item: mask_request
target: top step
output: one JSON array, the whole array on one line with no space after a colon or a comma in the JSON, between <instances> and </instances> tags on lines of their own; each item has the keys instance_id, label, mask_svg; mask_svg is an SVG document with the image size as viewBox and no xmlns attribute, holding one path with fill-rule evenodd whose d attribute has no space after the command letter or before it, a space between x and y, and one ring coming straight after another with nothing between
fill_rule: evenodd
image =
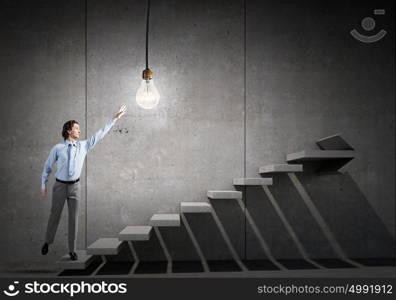
<instances>
[{"instance_id":1,"label":"top step","mask_svg":"<svg viewBox=\"0 0 396 300\"><path fill-rule=\"evenodd\" d=\"M337 134L327 137L318 140L316 143L320 149L325 150L354 150L354 148L350 145L341 137L341 133L337 133Z\"/></svg>"},{"instance_id":2,"label":"top step","mask_svg":"<svg viewBox=\"0 0 396 300\"><path fill-rule=\"evenodd\" d=\"M303 166L299 164L272 164L274 165L269 165L261 167L260 166L259 173L262 174L282 173L289 173L298 172L302 172L303 170Z\"/></svg>"},{"instance_id":3,"label":"top step","mask_svg":"<svg viewBox=\"0 0 396 300\"><path fill-rule=\"evenodd\" d=\"M119 240L126 241L149 241L152 230L152 226L128 226L122 230L119 234Z\"/></svg>"},{"instance_id":4,"label":"top step","mask_svg":"<svg viewBox=\"0 0 396 300\"><path fill-rule=\"evenodd\" d=\"M273 183L272 178L234 178L233 183L236 186L251 186L268 185L272 185Z\"/></svg>"},{"instance_id":5,"label":"top step","mask_svg":"<svg viewBox=\"0 0 396 300\"><path fill-rule=\"evenodd\" d=\"M212 206L207 202L181 202L180 205L181 212L186 213L208 213L212 211Z\"/></svg>"},{"instance_id":6,"label":"top step","mask_svg":"<svg viewBox=\"0 0 396 300\"><path fill-rule=\"evenodd\" d=\"M155 214L151 217L150 222L150 226L165 227L175 227L180 226L180 215L178 214Z\"/></svg>"},{"instance_id":7,"label":"top step","mask_svg":"<svg viewBox=\"0 0 396 300\"><path fill-rule=\"evenodd\" d=\"M76 260L71 260L69 254L64 255L60 260L55 263L63 269L70 270L81 270L86 269L87 266L94 260L94 256L92 255L88 255L85 250L75 250L76 254L78 255L78 259Z\"/></svg>"},{"instance_id":8,"label":"top step","mask_svg":"<svg viewBox=\"0 0 396 300\"><path fill-rule=\"evenodd\" d=\"M329 160L346 159L350 159L354 158L355 154L355 151L351 150L304 150L299 152L288 154L286 158L287 162L291 162L314 161Z\"/></svg>"},{"instance_id":9,"label":"top step","mask_svg":"<svg viewBox=\"0 0 396 300\"><path fill-rule=\"evenodd\" d=\"M242 199L242 192L236 191L207 191L207 197L210 199Z\"/></svg>"},{"instance_id":10,"label":"top step","mask_svg":"<svg viewBox=\"0 0 396 300\"><path fill-rule=\"evenodd\" d=\"M92 244L87 248L87 254L96 255L114 255L118 254L119 249L122 242L117 238L100 238Z\"/></svg>"}]
</instances>

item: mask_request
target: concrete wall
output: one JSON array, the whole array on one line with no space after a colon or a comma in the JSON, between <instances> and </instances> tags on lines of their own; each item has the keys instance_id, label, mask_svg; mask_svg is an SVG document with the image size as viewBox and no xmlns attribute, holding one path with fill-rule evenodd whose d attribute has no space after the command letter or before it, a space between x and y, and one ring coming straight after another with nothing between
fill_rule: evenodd
<instances>
[{"instance_id":1,"label":"concrete wall","mask_svg":"<svg viewBox=\"0 0 396 300\"><path fill-rule=\"evenodd\" d=\"M127 225L146 224L154 212L176 212L180 201L205 201L207 189L232 189L232 178L244 176L256 177L259 166L283 162L287 153L313 147L316 139L339 132L356 148L357 157L337 174L306 174L298 176L344 250L352 257L394 256L395 197L394 190L394 42L393 3L363 1L356 5L351 1L247 1L246 149L244 143L244 14L242 1L152 1L150 36L150 61L161 96L159 107L151 112L140 109L134 100L144 62L145 3L141 1L88 1L87 36L85 41L85 9L83 1L1 1L1 6L0 91L3 126L0 142L2 176L0 180L1 210L2 269L52 268L52 264L66 249L66 216L64 212L55 243L48 257L41 257L40 251L50 207L50 195L44 200L39 198L40 173L51 146L59 141L61 125L68 119L79 119L83 133L93 134L109 119L121 103L128 103L128 112L87 158L87 171L82 174L83 191L80 214L79 247L83 248L99 237L113 236ZM277 175L271 191L308 253L314 257L333 257L334 253L288 178ZM281 221L261 188L248 188L244 199L259 229L277 258L294 258L300 255ZM239 254L248 258L264 258L257 240L235 201L219 201L213 204ZM203 216L188 216L190 223L205 254L213 260L231 257L212 220ZM377 28L385 28L388 33L384 39L374 44L363 44L353 39L348 32L360 26L361 18L371 15L374 8L386 8L386 16L376 16ZM173 259L191 259L197 257L184 230L162 230ZM147 259L161 258L157 241L137 246L140 256ZM87 46L87 90L85 86L85 42Z\"/></svg>"},{"instance_id":2,"label":"concrete wall","mask_svg":"<svg viewBox=\"0 0 396 300\"><path fill-rule=\"evenodd\" d=\"M42 258L40 251L51 206L51 189L46 199L40 199L41 171L52 146L62 139L61 132L63 123L73 118L84 122L85 109L84 100L85 89L84 80L84 4L80 1L19 1L1 1L0 18L0 33L2 44L0 48L0 107L2 123L0 148L2 159L0 166L2 175L0 180L1 206L0 215L1 225L1 267L16 271L34 266L36 269L49 264L65 253L67 246L66 209L63 213L55 244L49 257ZM81 204L79 234L81 238L78 242L79 247L84 247L85 221L85 206ZM54 180L52 175L48 186L52 187ZM85 184L83 180L83 199L85 199Z\"/></svg>"},{"instance_id":3,"label":"concrete wall","mask_svg":"<svg viewBox=\"0 0 396 300\"><path fill-rule=\"evenodd\" d=\"M254 176L259 166L270 162L281 163L285 161L286 154L305 149L315 149L314 140L340 132L357 151L356 158L341 170L345 175L323 174L319 176L304 175L300 176L313 200L337 238L342 241L351 256L367 256L394 255L393 241L395 224L395 190L394 186L395 146L394 140L395 98L394 28L392 4L384 1L330 1L325 3L320 1L281 1L248 2L247 35L247 66L248 70L247 91L247 176ZM301 239L306 240L303 244L312 256L330 256L328 243L320 236L320 230L304 206L300 196L290 184L290 180L275 177L274 193L278 195L277 200ZM367 44L356 41L348 32L354 28L364 33L360 25L361 20L369 15L377 21L374 34L382 28L388 31L387 37L377 43ZM274 241L276 253L283 256L290 256L290 240L284 227L279 224L279 229L274 230L262 228L267 239ZM261 216L273 211L270 204L260 203L262 198L248 197L248 205L256 207L268 206L268 210L261 210ZM248 238L247 250L252 255L257 257L257 241ZM386 8L386 16L373 16L373 8ZM266 221L267 226L280 223L275 213ZM354 245L347 245L346 240L352 240ZM283 195L276 192L280 187Z\"/></svg>"}]
</instances>

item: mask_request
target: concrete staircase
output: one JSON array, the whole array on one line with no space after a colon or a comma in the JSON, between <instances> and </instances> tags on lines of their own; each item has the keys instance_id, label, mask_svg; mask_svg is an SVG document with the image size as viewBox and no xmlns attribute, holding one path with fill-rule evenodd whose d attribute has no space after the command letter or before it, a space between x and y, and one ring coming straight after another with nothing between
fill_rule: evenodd
<instances>
[{"instance_id":1,"label":"concrete staircase","mask_svg":"<svg viewBox=\"0 0 396 300\"><path fill-rule=\"evenodd\" d=\"M122 230L119 234L119 240L122 241L147 241L150 239L152 230L152 226L128 226Z\"/></svg>"},{"instance_id":2,"label":"concrete staircase","mask_svg":"<svg viewBox=\"0 0 396 300\"><path fill-rule=\"evenodd\" d=\"M120 247L122 243L118 238L101 238L97 240L87 248L87 254L94 255L117 255Z\"/></svg>"},{"instance_id":3,"label":"concrete staircase","mask_svg":"<svg viewBox=\"0 0 396 300\"><path fill-rule=\"evenodd\" d=\"M273 174L278 173L302 172L303 171L303 167L302 165L294 164L296 165L282 164L274 164L270 165L267 165L259 168L259 173L263 175Z\"/></svg>"},{"instance_id":4,"label":"concrete staircase","mask_svg":"<svg viewBox=\"0 0 396 300\"><path fill-rule=\"evenodd\" d=\"M180 205L180 211L183 213L210 213L212 210L212 206L207 202L181 202Z\"/></svg>"},{"instance_id":5,"label":"concrete staircase","mask_svg":"<svg viewBox=\"0 0 396 300\"><path fill-rule=\"evenodd\" d=\"M149 222L149 223L151 226L160 227L179 227L180 225L180 215L178 214L154 214L151 218Z\"/></svg>"},{"instance_id":6,"label":"concrete staircase","mask_svg":"<svg viewBox=\"0 0 396 300\"><path fill-rule=\"evenodd\" d=\"M77 251L78 260L72 262L66 254L57 263L63 270L85 270L94 260L95 256L102 256L102 264L98 269L105 264L107 255L117 255L123 242L127 242L135 261L135 265L132 269L132 274L139 262L133 246L133 242L150 240L152 235L156 234L166 257L168 261L167 272L172 272L172 261L158 227L165 227L180 227L182 221L192 241L200 259L205 273L210 271L208 264L194 235L193 231L184 215L190 213L206 213L211 214L234 259L242 271L247 271L246 267L238 256L230 240L215 211L209 202L180 202L180 213L156 213L150 218L148 225L136 226L127 226L114 238L100 238L90 245L86 251L82 250ZM339 133L319 140L316 143L321 150L304 150L286 155L286 163L265 165L259 168L258 173L264 177L252 178L233 178L234 187L257 186L262 186L271 199L271 195L268 186L273 185L273 179L266 176L285 173L289 175L292 180L296 180L295 173L303 172L303 164L307 162L317 162L340 161L344 164L355 157L354 149L342 138ZM285 268L276 260L262 237L243 202L243 192L234 190L209 190L206 197L210 200L225 199L236 200L245 214L246 218L260 242L260 244L271 263L279 269ZM340 249L338 255L343 259L350 262ZM309 260L308 256L301 250L303 257ZM91 275L96 275L97 270Z\"/></svg>"}]
</instances>

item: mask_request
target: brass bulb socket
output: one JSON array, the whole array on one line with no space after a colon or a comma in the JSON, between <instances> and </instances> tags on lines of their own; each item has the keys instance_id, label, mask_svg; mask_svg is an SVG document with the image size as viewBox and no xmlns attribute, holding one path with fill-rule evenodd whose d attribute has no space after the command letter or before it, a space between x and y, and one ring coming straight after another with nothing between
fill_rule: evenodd
<instances>
[{"instance_id":1,"label":"brass bulb socket","mask_svg":"<svg viewBox=\"0 0 396 300\"><path fill-rule=\"evenodd\" d=\"M143 69L143 73L142 76L144 80L151 80L153 77L153 71L149 69L145 69L144 71Z\"/></svg>"}]
</instances>

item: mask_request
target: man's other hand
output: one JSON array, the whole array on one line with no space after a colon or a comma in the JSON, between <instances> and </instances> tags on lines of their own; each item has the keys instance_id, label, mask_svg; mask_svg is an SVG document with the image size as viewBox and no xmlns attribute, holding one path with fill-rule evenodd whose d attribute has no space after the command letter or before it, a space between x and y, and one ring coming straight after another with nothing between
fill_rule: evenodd
<instances>
[{"instance_id":1,"label":"man's other hand","mask_svg":"<svg viewBox=\"0 0 396 300\"><path fill-rule=\"evenodd\" d=\"M120 118L126 113L127 109L125 104L123 104L119 109L117 113L114 115L112 119L114 120L118 120Z\"/></svg>"},{"instance_id":2,"label":"man's other hand","mask_svg":"<svg viewBox=\"0 0 396 300\"><path fill-rule=\"evenodd\" d=\"M46 197L47 193L47 189L41 189L41 196L42 198Z\"/></svg>"}]
</instances>

